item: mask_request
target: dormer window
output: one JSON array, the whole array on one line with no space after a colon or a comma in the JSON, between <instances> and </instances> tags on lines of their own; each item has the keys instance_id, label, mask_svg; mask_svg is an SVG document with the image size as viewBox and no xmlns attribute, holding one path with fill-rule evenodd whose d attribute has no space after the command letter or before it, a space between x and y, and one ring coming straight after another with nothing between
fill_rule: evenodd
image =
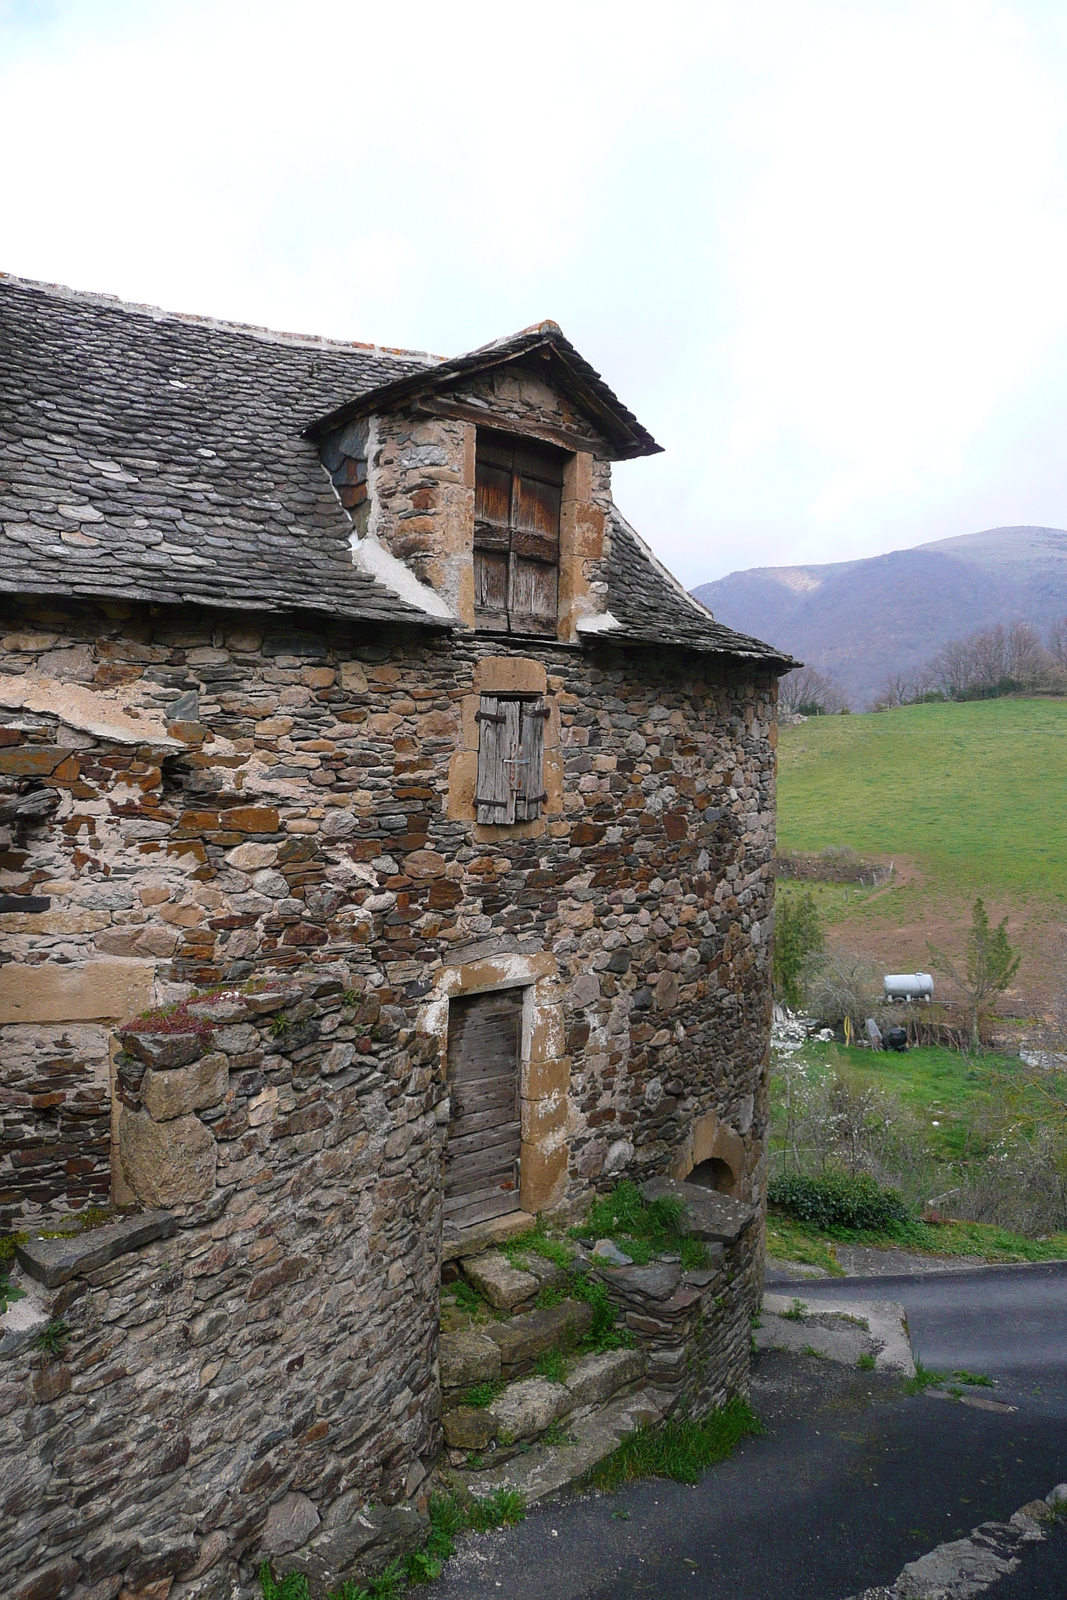
<instances>
[{"instance_id":1,"label":"dormer window","mask_svg":"<svg viewBox=\"0 0 1067 1600\"><path fill-rule=\"evenodd\" d=\"M474 548L475 622L478 629L517 634L557 636L560 521L565 453L552 447L479 428L477 437Z\"/></svg>"}]
</instances>

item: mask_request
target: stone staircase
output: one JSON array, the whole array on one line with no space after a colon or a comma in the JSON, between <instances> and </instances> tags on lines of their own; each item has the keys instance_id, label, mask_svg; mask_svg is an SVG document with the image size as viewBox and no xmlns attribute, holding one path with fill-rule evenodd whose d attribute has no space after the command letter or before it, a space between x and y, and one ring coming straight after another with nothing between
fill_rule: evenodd
<instances>
[{"instance_id":1,"label":"stone staircase","mask_svg":"<svg viewBox=\"0 0 1067 1600\"><path fill-rule=\"evenodd\" d=\"M637 1427L661 1421L681 1405L698 1413L747 1387L750 1263L756 1239L744 1237L755 1210L706 1191L692 1202L688 1230L707 1240L708 1266L684 1273L678 1257L664 1254L643 1267L631 1264L605 1240L589 1247L575 1242L569 1270L528 1249L509 1258L499 1246L532 1229L535 1220L521 1213L445 1243L439 1352L445 1451L438 1471L445 1481L481 1497L502 1485L521 1489L530 1502L583 1475ZM580 1352L594 1322L594 1306L566 1294L574 1270L603 1282L619 1328L629 1334L631 1346Z\"/></svg>"}]
</instances>

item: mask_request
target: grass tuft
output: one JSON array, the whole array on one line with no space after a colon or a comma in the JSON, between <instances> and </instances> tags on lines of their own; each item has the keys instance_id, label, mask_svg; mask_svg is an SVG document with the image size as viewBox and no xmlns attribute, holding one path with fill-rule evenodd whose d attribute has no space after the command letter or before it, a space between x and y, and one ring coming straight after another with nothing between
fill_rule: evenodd
<instances>
[{"instance_id":1,"label":"grass tuft","mask_svg":"<svg viewBox=\"0 0 1067 1600\"><path fill-rule=\"evenodd\" d=\"M868 1352L864 1352L858 1357L857 1366L860 1370L869 1371L875 1369L876 1364L874 1355Z\"/></svg>"},{"instance_id":2,"label":"grass tuft","mask_svg":"<svg viewBox=\"0 0 1067 1600\"><path fill-rule=\"evenodd\" d=\"M72 1330L68 1324L60 1318L52 1318L37 1336L36 1341L38 1348L48 1355L53 1357L61 1355L67 1344Z\"/></svg>"},{"instance_id":3,"label":"grass tuft","mask_svg":"<svg viewBox=\"0 0 1067 1600\"><path fill-rule=\"evenodd\" d=\"M565 1378L568 1363L564 1352L558 1349L544 1352L535 1362L534 1371L538 1375L556 1383L563 1383Z\"/></svg>"},{"instance_id":4,"label":"grass tuft","mask_svg":"<svg viewBox=\"0 0 1067 1600\"><path fill-rule=\"evenodd\" d=\"M465 1405L480 1408L488 1407L503 1391L506 1385L504 1380L485 1380L469 1388L462 1396L459 1403Z\"/></svg>"},{"instance_id":5,"label":"grass tuft","mask_svg":"<svg viewBox=\"0 0 1067 1600\"><path fill-rule=\"evenodd\" d=\"M941 1384L945 1379L945 1374L934 1369L927 1368L921 1360L917 1360L915 1375L911 1378L905 1381L904 1388L905 1393L910 1394L920 1393L929 1387Z\"/></svg>"},{"instance_id":6,"label":"grass tuft","mask_svg":"<svg viewBox=\"0 0 1067 1600\"><path fill-rule=\"evenodd\" d=\"M515 1525L524 1520L526 1513L525 1498L520 1491L499 1487L489 1496L472 1500L466 1511L468 1527L480 1532L498 1527Z\"/></svg>"},{"instance_id":7,"label":"grass tuft","mask_svg":"<svg viewBox=\"0 0 1067 1600\"><path fill-rule=\"evenodd\" d=\"M677 1197L665 1196L646 1204L638 1187L628 1180L622 1180L611 1193L595 1201L584 1222L570 1229L571 1236L577 1238L609 1238L638 1265L645 1265L659 1254L668 1253L679 1254L684 1270L699 1270L708 1264L706 1245L681 1233L684 1206Z\"/></svg>"},{"instance_id":8,"label":"grass tuft","mask_svg":"<svg viewBox=\"0 0 1067 1600\"><path fill-rule=\"evenodd\" d=\"M610 1491L641 1478L656 1477L694 1484L706 1468L730 1455L744 1437L762 1433L764 1428L745 1400L736 1398L702 1420L684 1419L653 1427L640 1428L623 1441L617 1449L594 1467L584 1481L588 1486Z\"/></svg>"}]
</instances>

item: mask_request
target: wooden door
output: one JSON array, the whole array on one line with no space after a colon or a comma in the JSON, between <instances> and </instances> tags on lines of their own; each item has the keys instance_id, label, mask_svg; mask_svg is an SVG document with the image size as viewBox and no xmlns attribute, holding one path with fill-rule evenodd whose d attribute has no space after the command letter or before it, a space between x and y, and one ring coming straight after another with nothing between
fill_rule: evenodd
<instances>
[{"instance_id":1,"label":"wooden door","mask_svg":"<svg viewBox=\"0 0 1067 1600\"><path fill-rule=\"evenodd\" d=\"M448 1063L451 1109L444 1169L444 1212L446 1220L462 1227L519 1209L520 1099L522 989L452 1000L449 1010Z\"/></svg>"}]
</instances>

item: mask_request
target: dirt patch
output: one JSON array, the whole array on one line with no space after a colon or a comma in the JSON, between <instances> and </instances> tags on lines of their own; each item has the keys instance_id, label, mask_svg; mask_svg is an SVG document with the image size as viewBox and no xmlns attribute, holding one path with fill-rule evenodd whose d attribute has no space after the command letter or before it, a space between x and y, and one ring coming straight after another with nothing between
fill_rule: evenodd
<instances>
[{"instance_id":1,"label":"dirt patch","mask_svg":"<svg viewBox=\"0 0 1067 1600\"><path fill-rule=\"evenodd\" d=\"M853 908L845 907L826 930L828 947L835 952L865 953L883 972L932 971L929 945L937 946L963 965L974 896L948 894L941 886L928 886L921 869L914 863L897 860L893 883L874 891ZM1058 984L1063 982L1064 946L1067 912L1055 905L991 897L984 902L992 924L1007 916L1009 942L1023 956L1016 981L998 1008L1005 1018L1025 1018L1049 1012ZM935 997L948 1001L959 1002L964 996L948 978L935 973Z\"/></svg>"}]
</instances>

